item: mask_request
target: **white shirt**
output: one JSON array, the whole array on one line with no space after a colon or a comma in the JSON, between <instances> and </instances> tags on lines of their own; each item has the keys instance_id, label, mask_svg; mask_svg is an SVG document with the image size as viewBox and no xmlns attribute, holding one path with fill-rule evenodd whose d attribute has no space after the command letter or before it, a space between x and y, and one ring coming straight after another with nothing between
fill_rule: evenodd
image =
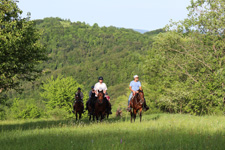
<instances>
[{"instance_id":1,"label":"white shirt","mask_svg":"<svg viewBox=\"0 0 225 150\"><path fill-rule=\"evenodd\" d=\"M107 87L105 83L101 83L99 82L95 84L94 89L98 94L98 90L100 91L104 91L103 92L107 90ZM96 94L96 96L97 96L97 95Z\"/></svg>"},{"instance_id":2,"label":"white shirt","mask_svg":"<svg viewBox=\"0 0 225 150\"><path fill-rule=\"evenodd\" d=\"M99 82L95 84L94 89L95 91L99 91L97 90L102 91L102 90L105 91L107 90L107 87L105 83L101 83Z\"/></svg>"}]
</instances>

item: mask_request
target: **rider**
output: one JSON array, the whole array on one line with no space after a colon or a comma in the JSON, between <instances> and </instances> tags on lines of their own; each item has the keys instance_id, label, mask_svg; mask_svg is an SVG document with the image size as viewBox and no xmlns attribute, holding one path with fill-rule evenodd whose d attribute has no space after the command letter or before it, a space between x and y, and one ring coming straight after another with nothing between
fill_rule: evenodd
<instances>
[{"instance_id":1,"label":"rider","mask_svg":"<svg viewBox=\"0 0 225 150\"><path fill-rule=\"evenodd\" d=\"M99 82L95 84L94 89L96 94L96 98L98 94L98 90L103 90L103 93L106 94L107 88L106 84L104 83L103 82L103 77L100 77L98 78ZM108 113L111 114L112 114L111 109L109 107L109 102L104 96L104 100L106 103L106 108Z\"/></svg>"},{"instance_id":2,"label":"rider","mask_svg":"<svg viewBox=\"0 0 225 150\"><path fill-rule=\"evenodd\" d=\"M138 94L138 90L142 90L141 83L139 80L139 76L137 75L135 75L134 78L134 80L130 82L130 84L129 88L131 91L131 92L128 99L128 111L132 110L130 108L130 101L133 97L133 95L134 97L137 92ZM150 108L146 105L146 102L144 102L144 106L146 110Z\"/></svg>"},{"instance_id":3,"label":"rider","mask_svg":"<svg viewBox=\"0 0 225 150\"><path fill-rule=\"evenodd\" d=\"M91 86L91 90L89 92L89 98L90 100L93 90L94 90L94 86Z\"/></svg>"},{"instance_id":4,"label":"rider","mask_svg":"<svg viewBox=\"0 0 225 150\"><path fill-rule=\"evenodd\" d=\"M78 90L75 95L75 100L73 105L75 105L76 99L76 95L80 96L82 104L83 102L83 93L81 92L81 88L79 86L78 89L76 90ZM75 111L76 110L71 111L74 113ZM74 108L74 107L73 106L73 108ZM84 111L83 112L84 114Z\"/></svg>"},{"instance_id":5,"label":"rider","mask_svg":"<svg viewBox=\"0 0 225 150\"><path fill-rule=\"evenodd\" d=\"M91 100L92 93L95 93L94 86L91 86L91 90L89 92L89 98L87 102L86 103L86 110L88 110L88 105L90 102L90 98ZM92 110L91 114L93 114L94 108L94 104L91 104ZM90 114L89 113L89 115L90 115Z\"/></svg>"},{"instance_id":6,"label":"rider","mask_svg":"<svg viewBox=\"0 0 225 150\"><path fill-rule=\"evenodd\" d=\"M82 103L83 103L83 93L81 92L81 88L79 86L77 90L79 90L75 93L79 95L80 95Z\"/></svg>"}]
</instances>

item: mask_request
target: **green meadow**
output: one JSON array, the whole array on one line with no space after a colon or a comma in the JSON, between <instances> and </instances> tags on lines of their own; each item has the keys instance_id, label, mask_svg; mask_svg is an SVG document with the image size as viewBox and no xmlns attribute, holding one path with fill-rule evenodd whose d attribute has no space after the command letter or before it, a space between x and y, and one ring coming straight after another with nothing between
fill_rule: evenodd
<instances>
[{"instance_id":1,"label":"green meadow","mask_svg":"<svg viewBox=\"0 0 225 150\"><path fill-rule=\"evenodd\" d=\"M125 113L123 118L111 118L100 123L90 122L85 119L77 122L73 120L44 120L0 121L0 144L2 150L12 150L16 149L31 150L66 149L64 150L91 149L95 150L108 149L162 149L181 150L188 149L186 150L195 149L201 150L210 149L225 149L225 121L224 116L197 116L174 114L158 114L144 115L143 120L140 124L139 119L134 123L130 123L130 117Z\"/></svg>"}]
</instances>

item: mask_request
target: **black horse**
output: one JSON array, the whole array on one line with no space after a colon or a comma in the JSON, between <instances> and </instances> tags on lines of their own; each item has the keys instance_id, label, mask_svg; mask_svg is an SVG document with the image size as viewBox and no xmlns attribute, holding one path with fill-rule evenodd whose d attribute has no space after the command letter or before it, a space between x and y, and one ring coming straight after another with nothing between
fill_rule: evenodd
<instances>
[{"instance_id":1,"label":"black horse","mask_svg":"<svg viewBox=\"0 0 225 150\"><path fill-rule=\"evenodd\" d=\"M90 122L92 116L93 120L94 122L95 120L95 115L94 110L97 97L96 99L95 94L94 92L93 92L88 102L87 103L87 108L89 115L89 120Z\"/></svg>"}]
</instances>

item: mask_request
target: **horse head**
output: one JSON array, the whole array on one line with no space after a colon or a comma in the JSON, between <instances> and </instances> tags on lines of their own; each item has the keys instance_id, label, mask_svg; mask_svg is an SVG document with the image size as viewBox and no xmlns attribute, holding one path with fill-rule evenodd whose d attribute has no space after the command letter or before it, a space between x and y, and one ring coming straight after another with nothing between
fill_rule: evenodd
<instances>
[{"instance_id":1,"label":"horse head","mask_svg":"<svg viewBox=\"0 0 225 150\"><path fill-rule=\"evenodd\" d=\"M143 90L138 89L140 90L138 90L138 94L137 99L138 97L137 101L143 104L144 102L144 94Z\"/></svg>"},{"instance_id":2,"label":"horse head","mask_svg":"<svg viewBox=\"0 0 225 150\"><path fill-rule=\"evenodd\" d=\"M81 98L80 93L76 93L75 96L76 101L81 100Z\"/></svg>"},{"instance_id":3,"label":"horse head","mask_svg":"<svg viewBox=\"0 0 225 150\"><path fill-rule=\"evenodd\" d=\"M101 103L99 104L103 103L104 95L103 91L98 91L98 103Z\"/></svg>"}]
</instances>

